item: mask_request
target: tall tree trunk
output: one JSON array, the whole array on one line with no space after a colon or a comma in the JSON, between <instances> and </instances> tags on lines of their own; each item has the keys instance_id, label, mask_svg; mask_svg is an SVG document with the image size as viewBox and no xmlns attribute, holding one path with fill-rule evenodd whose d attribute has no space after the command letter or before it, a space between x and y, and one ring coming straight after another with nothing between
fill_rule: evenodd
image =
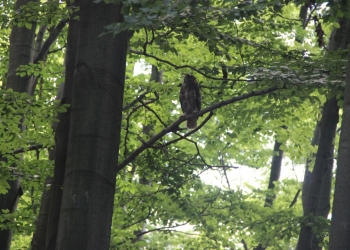
<instances>
[{"instance_id":1,"label":"tall tree trunk","mask_svg":"<svg viewBox=\"0 0 350 250\"><path fill-rule=\"evenodd\" d=\"M45 250L45 244L46 236L47 224L49 207L52 193L50 188L51 188L53 181L53 177L52 179L51 177L46 179L43 192L41 198L41 202L39 215L36 224L36 229L32 239L31 246L31 250Z\"/></svg>"},{"instance_id":2,"label":"tall tree trunk","mask_svg":"<svg viewBox=\"0 0 350 250\"><path fill-rule=\"evenodd\" d=\"M329 250L350 249L350 198L350 147L350 52L349 50L348 58L346 76L346 80L345 95L342 120L340 137L336 175L335 188L331 224Z\"/></svg>"},{"instance_id":3,"label":"tall tree trunk","mask_svg":"<svg viewBox=\"0 0 350 250\"><path fill-rule=\"evenodd\" d=\"M307 160L305 168L305 172L304 177L302 189L302 202L303 210L304 212L307 206L308 195L311 183L312 177L312 173L310 169L310 165L312 162L312 160L316 158L316 153L312 153L314 154L309 158ZM314 132L314 135L312 140L311 143L312 146L318 146L319 144L321 130L319 122L317 122Z\"/></svg>"},{"instance_id":4,"label":"tall tree trunk","mask_svg":"<svg viewBox=\"0 0 350 250\"><path fill-rule=\"evenodd\" d=\"M34 42L36 25L33 22L31 30L24 27L13 26L10 37L10 42L9 65L7 76L7 83L6 88L18 92L26 92L31 77L21 77L15 74L20 65L26 65L33 61ZM16 209L19 197L22 193L19 179L9 181L10 188L6 194L0 196L0 214L3 209L8 209L12 214ZM10 247L12 236L12 230L0 230L0 245L2 250L10 249ZM37 0L29 1L31 0L18 0L15 6L16 10L19 10L21 6L25 5L30 2L36 2ZM5 161L7 159L0 159Z\"/></svg>"},{"instance_id":5,"label":"tall tree trunk","mask_svg":"<svg viewBox=\"0 0 350 250\"><path fill-rule=\"evenodd\" d=\"M334 151L334 140L336 132L336 128L338 121L338 109L336 96L326 101L323 109L321 121L321 135L318 149L315 162L314 168L312 172L312 178L308 193L308 197L305 208L304 213L305 216L312 215L317 215L319 206L321 189L324 182L323 181L326 175L327 171L331 171L333 165ZM307 225L303 225L300 231L298 244L296 249L303 250L312 249L312 237L313 235L311 226Z\"/></svg>"},{"instance_id":6,"label":"tall tree trunk","mask_svg":"<svg viewBox=\"0 0 350 250\"><path fill-rule=\"evenodd\" d=\"M61 203L62 199L64 176L66 164L70 122L71 116L71 108L67 108L67 112L58 114L59 123L55 127L55 156L54 173L52 191L52 196L49 208L49 214L46 237L46 249L50 249L54 250L56 246L56 242L60 213ZM69 23L66 54L65 71L65 82L63 83L63 92L61 100L61 104L72 104L72 92L74 71L75 67L78 37L79 25L78 21L74 20L72 16ZM73 4L75 7L80 2L77 0ZM76 11L74 15L79 15Z\"/></svg>"},{"instance_id":7,"label":"tall tree trunk","mask_svg":"<svg viewBox=\"0 0 350 250\"><path fill-rule=\"evenodd\" d=\"M330 196L333 164L334 152L334 140L336 133L336 127L339 119L337 102L336 97L327 100L324 106L320 125L321 127L321 131L319 145L317 153L308 193L308 197L304 206L304 215L317 215L327 217L330 209ZM346 49L350 41L349 19L345 18L339 19L340 28L332 31L328 47L329 51L335 51L339 49ZM300 231L297 249L301 250L314 249L319 249L318 243L322 239L314 239L311 226L303 225Z\"/></svg>"},{"instance_id":8,"label":"tall tree trunk","mask_svg":"<svg viewBox=\"0 0 350 250\"><path fill-rule=\"evenodd\" d=\"M332 170L333 166L329 166L326 171L322 186L320 193L320 200L316 216L322 216L327 218L329 210L330 194L331 183L332 175ZM310 165L312 160L316 158L316 152L311 157L307 159L305 169L304 179L302 189L302 201L304 216L306 215L305 212L307 207L307 203L309 195L310 186L312 181L312 173L310 169ZM314 133L314 136L311 142L311 146L319 146L320 135L321 131L319 122L317 122ZM322 249L322 247L318 247L319 243L323 241L323 238L317 238L313 232L312 239L312 249L316 250L317 249ZM327 209L327 202L328 204L328 212ZM330 177L330 182L325 180L329 180Z\"/></svg>"},{"instance_id":9,"label":"tall tree trunk","mask_svg":"<svg viewBox=\"0 0 350 250\"><path fill-rule=\"evenodd\" d=\"M87 250L92 249L109 250L111 223L115 189L116 167L118 160L119 147L126 62L127 42L127 36L126 32L115 35L108 35L100 36L106 25L117 22L122 22L121 3L115 4L95 3L91 1L79 1L80 11L80 27L73 85L70 130L61 209L58 232L56 249L72 250L81 249Z\"/></svg>"}]
</instances>

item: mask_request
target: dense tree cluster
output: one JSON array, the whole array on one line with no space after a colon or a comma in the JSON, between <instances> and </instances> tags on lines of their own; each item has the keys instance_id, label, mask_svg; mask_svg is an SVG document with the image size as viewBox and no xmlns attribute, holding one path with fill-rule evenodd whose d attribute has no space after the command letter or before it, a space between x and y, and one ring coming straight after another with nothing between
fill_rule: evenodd
<instances>
[{"instance_id":1,"label":"dense tree cluster","mask_svg":"<svg viewBox=\"0 0 350 250\"><path fill-rule=\"evenodd\" d=\"M87 249L298 249L350 249L350 169L350 63L350 1L272 0L91 0L6 0L1 2L0 31L0 134L0 249L66 250ZM200 87L202 108L198 113L182 115L179 99L182 78L188 74L195 75ZM186 129L187 119L198 119L195 129ZM302 169L304 177L296 173Z\"/></svg>"}]
</instances>

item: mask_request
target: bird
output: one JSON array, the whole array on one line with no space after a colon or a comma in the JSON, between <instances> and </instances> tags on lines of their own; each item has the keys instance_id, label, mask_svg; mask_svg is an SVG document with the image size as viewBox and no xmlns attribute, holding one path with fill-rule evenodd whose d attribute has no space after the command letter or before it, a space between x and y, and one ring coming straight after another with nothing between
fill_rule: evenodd
<instances>
[{"instance_id":1,"label":"bird","mask_svg":"<svg viewBox=\"0 0 350 250\"><path fill-rule=\"evenodd\" d=\"M193 75L187 74L184 77L182 85L180 91L180 95L179 97L181 106L183 113L183 115L186 115L194 113L199 112L201 108L201 97L199 85L196 79ZM195 129L197 126L197 117L195 117L187 120L187 128L190 129Z\"/></svg>"}]
</instances>

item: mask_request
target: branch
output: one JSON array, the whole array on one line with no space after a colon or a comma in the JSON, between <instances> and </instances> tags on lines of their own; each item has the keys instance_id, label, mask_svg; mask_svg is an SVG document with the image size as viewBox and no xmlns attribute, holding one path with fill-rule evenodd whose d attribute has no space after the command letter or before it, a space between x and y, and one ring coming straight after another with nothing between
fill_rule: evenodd
<instances>
[{"instance_id":1,"label":"branch","mask_svg":"<svg viewBox=\"0 0 350 250\"><path fill-rule=\"evenodd\" d=\"M200 128L204 126L207 121L212 117L213 113L211 111L210 113L201 124L194 129L184 135L183 135L176 133L179 137L179 138L173 140L166 143L162 145L161 144L161 148L163 148L169 146L169 145L174 143L180 140L185 139L185 138L199 130ZM158 148L160 148L159 146Z\"/></svg>"},{"instance_id":2,"label":"branch","mask_svg":"<svg viewBox=\"0 0 350 250\"><path fill-rule=\"evenodd\" d=\"M167 231L169 230L164 230L162 229L167 229L174 228L186 225L192 220L190 218L189 220L182 224L177 225L173 226L166 226L152 229L142 232L140 232L140 233L136 235L138 237L143 235L149 233L157 231Z\"/></svg>"},{"instance_id":3,"label":"branch","mask_svg":"<svg viewBox=\"0 0 350 250\"><path fill-rule=\"evenodd\" d=\"M301 191L299 188L293 199L289 207L290 208L294 206L297 201L299 195Z\"/></svg>"},{"instance_id":4,"label":"branch","mask_svg":"<svg viewBox=\"0 0 350 250\"><path fill-rule=\"evenodd\" d=\"M68 19L61 19L61 20L58 24L53 30L50 34L46 41L44 43L37 55L33 60L33 64L37 64L40 62L38 61L43 61L47 55L51 46L56 40L58 36L68 21ZM27 91L29 95L33 95L36 87L37 81L39 76L33 76L33 80L32 78L30 85L28 87Z\"/></svg>"},{"instance_id":5,"label":"branch","mask_svg":"<svg viewBox=\"0 0 350 250\"><path fill-rule=\"evenodd\" d=\"M57 25L50 34L46 41L44 43L40 51L37 56L33 61L34 64L36 64L40 61L44 60L44 59L48 52L50 47L57 38L60 33L65 26L68 21L68 19L61 19L61 20Z\"/></svg>"},{"instance_id":6,"label":"branch","mask_svg":"<svg viewBox=\"0 0 350 250\"><path fill-rule=\"evenodd\" d=\"M232 103L250 98L251 97L264 95L282 89L286 89L286 85L282 85L284 86L280 88L275 86L265 89L258 91L254 91L229 99L223 101L215 104L196 113L191 114L182 116L177 120L157 134L152 137L151 139L144 143L138 148L134 151L117 166L117 171L119 171L132 161L139 155L148 148L149 148L157 141L167 134L178 130L180 124L186 120L197 117L201 116L214 110Z\"/></svg>"},{"instance_id":7,"label":"branch","mask_svg":"<svg viewBox=\"0 0 350 250\"><path fill-rule=\"evenodd\" d=\"M248 250L247 244L246 243L244 239L241 240L241 241L243 245L244 249L244 250Z\"/></svg>"},{"instance_id":8,"label":"branch","mask_svg":"<svg viewBox=\"0 0 350 250\"><path fill-rule=\"evenodd\" d=\"M123 230L132 226L140 223L146 221L146 219L148 219L151 215L151 208L152 207L148 206L149 211L148 212L147 216L146 216L143 218L131 224L125 226L125 225L120 228Z\"/></svg>"},{"instance_id":9,"label":"branch","mask_svg":"<svg viewBox=\"0 0 350 250\"><path fill-rule=\"evenodd\" d=\"M192 220L193 219L188 219L187 221L181 224L180 224L173 226L165 226L153 229L147 231L141 232L140 233L136 235L138 237L145 234L156 231L160 231L164 229L168 229L175 228L181 226L183 226L189 224ZM203 215L203 214L210 206L210 205L214 203L219 196L220 195L220 191L219 191L215 198L212 202L208 203L208 205L202 209L202 210L199 214L199 215Z\"/></svg>"},{"instance_id":10,"label":"branch","mask_svg":"<svg viewBox=\"0 0 350 250\"><path fill-rule=\"evenodd\" d=\"M130 103L124 106L122 110L125 111L130 108L132 107L146 96L149 92L150 91L145 91L143 92L134 100Z\"/></svg>"},{"instance_id":11,"label":"branch","mask_svg":"<svg viewBox=\"0 0 350 250\"><path fill-rule=\"evenodd\" d=\"M61 51L66 48L66 45L65 45L60 48L52 50L47 52L47 54L55 53L59 51Z\"/></svg>"},{"instance_id":12,"label":"branch","mask_svg":"<svg viewBox=\"0 0 350 250\"><path fill-rule=\"evenodd\" d=\"M40 52L42 45L44 37L45 32L47 28L47 25L44 25L40 27L38 32L37 34L35 50L34 57L35 59Z\"/></svg>"},{"instance_id":13,"label":"branch","mask_svg":"<svg viewBox=\"0 0 350 250\"><path fill-rule=\"evenodd\" d=\"M261 79L259 80L255 80L251 79L247 80L248 79L230 78L221 78L210 76L201 71L194 67L189 65L177 65L167 60L163 59L160 58L148 53L134 50L130 49L129 51L132 53L139 55L142 55L156 59L156 60L167 64L175 68L176 69L188 68L200 74L209 79L216 80L225 81L223 80L237 81L241 81L252 82L261 81Z\"/></svg>"},{"instance_id":14,"label":"branch","mask_svg":"<svg viewBox=\"0 0 350 250\"><path fill-rule=\"evenodd\" d=\"M13 151L12 154L16 154L25 152L39 149L43 148L43 145L39 144L37 145L32 145L27 148L19 148Z\"/></svg>"}]
</instances>

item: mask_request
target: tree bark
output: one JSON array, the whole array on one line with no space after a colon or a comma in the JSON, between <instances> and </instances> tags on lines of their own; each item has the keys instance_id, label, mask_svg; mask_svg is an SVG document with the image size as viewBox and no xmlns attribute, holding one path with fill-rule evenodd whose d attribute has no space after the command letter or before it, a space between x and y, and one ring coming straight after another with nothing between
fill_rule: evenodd
<instances>
[{"instance_id":1,"label":"tree bark","mask_svg":"<svg viewBox=\"0 0 350 250\"><path fill-rule=\"evenodd\" d=\"M45 182L44 189L41 198L41 202L39 215L36 224L36 229L32 239L31 246L31 250L45 250L46 230L48 215L49 207L52 193L50 188L51 188L53 182L53 178L47 178Z\"/></svg>"},{"instance_id":2,"label":"tree bark","mask_svg":"<svg viewBox=\"0 0 350 250\"><path fill-rule=\"evenodd\" d=\"M330 209L330 196L333 164L334 152L334 140L336 133L336 127L339 119L337 102L336 97L327 100L322 113L321 124L321 131L319 145L317 153L308 193L308 197L304 206L304 215L306 216L310 215L327 217ZM340 28L332 31L328 47L329 51L334 51L347 48L350 41L349 19L345 18L339 19ZM311 226L303 225L300 231L297 249L301 250L314 249L321 249L317 246L321 239L314 239Z\"/></svg>"},{"instance_id":3,"label":"tree bark","mask_svg":"<svg viewBox=\"0 0 350 250\"><path fill-rule=\"evenodd\" d=\"M272 161L271 166L270 176L269 180L268 189L271 190L275 188L274 182L279 180L280 176L283 157L283 152L280 148L282 144L276 140L274 145ZM264 207L272 207L273 205L274 200L276 199L276 195L266 194L266 197ZM261 244L261 243L256 247L255 246L254 250L263 250L267 248L265 247Z\"/></svg>"},{"instance_id":4,"label":"tree bark","mask_svg":"<svg viewBox=\"0 0 350 250\"><path fill-rule=\"evenodd\" d=\"M33 61L34 46L35 32L36 26L33 22L31 30L24 27L18 28L20 27L14 26L12 29L10 37L10 46L9 67L7 75L7 89L12 89L17 92L26 92L29 82L30 76L21 77L15 73L20 65L26 65ZM36 2L39 0L17 0L15 10L19 10L21 6L23 6L31 2Z\"/></svg>"},{"instance_id":5,"label":"tree bark","mask_svg":"<svg viewBox=\"0 0 350 250\"><path fill-rule=\"evenodd\" d=\"M312 178L311 183L309 188L308 197L304 212L304 216L313 215L317 215L320 201L320 195L322 186L324 183L323 181L326 175L327 171L331 171L333 165L334 151L334 140L336 132L336 128L338 121L338 109L336 96L326 101L323 109L321 121L321 135L314 168L312 172ZM307 225L303 225L300 231L297 249L302 250L312 249L312 237L313 235L311 226Z\"/></svg>"},{"instance_id":6,"label":"tree bark","mask_svg":"<svg viewBox=\"0 0 350 250\"><path fill-rule=\"evenodd\" d=\"M302 202L303 210L304 212L307 206L307 201L309 196L308 196L312 178L312 173L310 169L310 164L312 163L312 159L315 159L316 157L316 153L312 153L314 154L309 158L308 158L306 163L305 170L304 179L302 189ZM319 122L317 122L314 132L314 135L312 140L311 143L312 146L317 146L319 145L320 135L321 131Z\"/></svg>"},{"instance_id":7,"label":"tree bark","mask_svg":"<svg viewBox=\"0 0 350 250\"><path fill-rule=\"evenodd\" d=\"M15 74L20 65L26 65L33 61L34 43L36 25L33 22L31 29L23 27L20 28L15 25L12 29L10 37L9 66L7 76L7 83L6 88L18 92L26 92L31 77L21 77ZM0 195L0 214L3 209L8 209L11 213L15 211L17 206L18 200L22 192L19 179L17 179L8 181L10 187L7 194ZM10 249L12 234L12 230L0 230L0 248L5 250ZM35 2L38 0L17 0L15 7L17 11L22 6L30 2ZM7 161L3 157L1 161Z\"/></svg>"},{"instance_id":8,"label":"tree bark","mask_svg":"<svg viewBox=\"0 0 350 250\"><path fill-rule=\"evenodd\" d=\"M350 249L350 209L349 211L350 203L350 153L349 155L350 149L350 51L348 57L346 76L346 80L345 95L342 120L340 138L338 153L338 158L336 174L335 188L333 206L330 234L329 250Z\"/></svg>"},{"instance_id":9,"label":"tree bark","mask_svg":"<svg viewBox=\"0 0 350 250\"><path fill-rule=\"evenodd\" d=\"M117 35L108 35L100 36L106 25L116 22L122 22L121 9L121 4L107 4L103 2L97 4L92 1L80 1L79 39L73 83L71 115L70 129L61 210L58 232L56 249L72 250L81 249L87 250L92 249L109 249L111 224L115 188L116 166L118 162L118 158L122 112L123 95L125 78L127 43L127 34L124 32Z\"/></svg>"},{"instance_id":10,"label":"tree bark","mask_svg":"<svg viewBox=\"0 0 350 250\"><path fill-rule=\"evenodd\" d=\"M332 170L333 166L329 166L329 168L327 168L320 193L320 200L316 216L322 216L327 218L329 211L330 207L328 205L328 212L326 204L330 202L330 192L332 176ZM316 158L316 152L311 157L307 159L305 170L304 179L302 189L302 204L305 217L305 212L307 207L307 203L309 195L309 191L312 180L312 173L310 169L311 160ZM321 131L319 122L317 122L314 133L314 136L311 142L311 146L319 146L320 135ZM312 236L312 249L316 250L317 249L322 249L322 247L318 247L319 243L323 241L323 238L317 238L314 233ZM330 181L325 181L331 178Z\"/></svg>"},{"instance_id":11,"label":"tree bark","mask_svg":"<svg viewBox=\"0 0 350 250\"><path fill-rule=\"evenodd\" d=\"M272 161L271 166L270 176L269 180L268 189L271 190L275 188L274 182L279 180L281 171L281 168L283 156L283 152L280 148L282 144L276 140L275 141L275 145L274 145ZM272 207L273 203L276 198L276 194L272 195L267 194L266 196L265 203L264 207Z\"/></svg>"},{"instance_id":12,"label":"tree bark","mask_svg":"<svg viewBox=\"0 0 350 250\"><path fill-rule=\"evenodd\" d=\"M46 249L50 249L54 250L56 246L56 242L62 197L65 168L66 166L67 153L69 134L69 130L71 115L71 108L69 107L66 112L58 114L59 123L55 127L55 156L54 173L52 189L52 197L49 208L49 216L47 225L46 244ZM74 20L73 16L69 22L65 68L65 82L63 83L63 93L61 98L61 104L72 104L72 96L73 78L75 66L75 62L77 48L79 25L78 21ZM77 0L72 4L75 6L80 2Z\"/></svg>"}]
</instances>

